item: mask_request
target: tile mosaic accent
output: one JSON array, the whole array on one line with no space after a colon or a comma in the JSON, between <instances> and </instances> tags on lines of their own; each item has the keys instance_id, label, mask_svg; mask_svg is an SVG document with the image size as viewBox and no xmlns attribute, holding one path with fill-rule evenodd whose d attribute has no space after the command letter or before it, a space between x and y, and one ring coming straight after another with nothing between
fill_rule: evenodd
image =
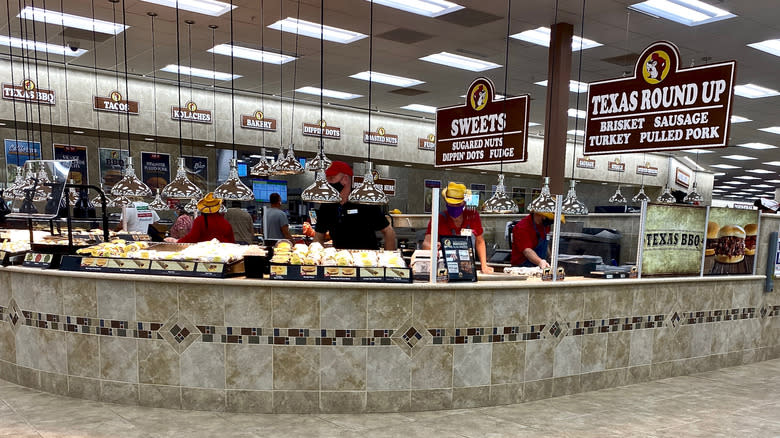
<instances>
[{"instance_id":1,"label":"tile mosaic accent","mask_svg":"<svg viewBox=\"0 0 780 438\"><path fill-rule=\"evenodd\" d=\"M420 322L410 318L399 327L390 338L395 345L396 345L410 357L412 357L422 349L427 344L431 343L433 337L429 331L425 329L425 326Z\"/></svg>"},{"instance_id":2,"label":"tile mosaic accent","mask_svg":"<svg viewBox=\"0 0 780 438\"><path fill-rule=\"evenodd\" d=\"M179 354L183 353L188 347L200 337L201 332L183 315L177 312L170 317L166 323L159 328L158 335L168 342Z\"/></svg>"},{"instance_id":3,"label":"tile mosaic accent","mask_svg":"<svg viewBox=\"0 0 780 438\"><path fill-rule=\"evenodd\" d=\"M17 328L23 323L22 317L24 316L22 312L19 308L14 298L12 298L9 304L7 318L11 325L12 331L16 332Z\"/></svg>"}]
</instances>

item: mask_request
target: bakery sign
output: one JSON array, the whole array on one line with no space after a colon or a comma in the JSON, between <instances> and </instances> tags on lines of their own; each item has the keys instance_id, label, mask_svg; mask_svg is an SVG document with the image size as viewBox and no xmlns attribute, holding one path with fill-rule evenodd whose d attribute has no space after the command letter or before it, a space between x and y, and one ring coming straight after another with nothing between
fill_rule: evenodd
<instances>
[{"instance_id":1,"label":"bakery sign","mask_svg":"<svg viewBox=\"0 0 780 438\"><path fill-rule=\"evenodd\" d=\"M302 135L307 136L328 138L337 140L341 139L341 128L338 127L328 126L325 120L321 120L317 123L303 123Z\"/></svg>"},{"instance_id":2,"label":"bakery sign","mask_svg":"<svg viewBox=\"0 0 780 438\"><path fill-rule=\"evenodd\" d=\"M646 162L644 166L637 166L636 171L637 175L654 176L658 176L659 171L657 167L651 167L650 163Z\"/></svg>"},{"instance_id":3,"label":"bakery sign","mask_svg":"<svg viewBox=\"0 0 780 438\"><path fill-rule=\"evenodd\" d=\"M527 160L527 136L530 99L529 95L508 97L503 100L495 100L494 85L489 78L478 78L472 82L467 91L464 104L437 109L436 126L435 167L444 167L505 162L523 162Z\"/></svg>"},{"instance_id":4,"label":"bakery sign","mask_svg":"<svg viewBox=\"0 0 780 438\"><path fill-rule=\"evenodd\" d=\"M672 42L660 41L648 46L637 60L633 74L628 77L590 83L588 89L588 105L584 151L586 155L645 151L658 151L726 147L729 135L736 61L731 61L688 68L680 68L680 55L677 47Z\"/></svg>"},{"instance_id":5,"label":"bakery sign","mask_svg":"<svg viewBox=\"0 0 780 438\"><path fill-rule=\"evenodd\" d=\"M277 124L277 120L264 117L263 112L258 110L251 115L241 115L241 128L260 130L265 131L276 131Z\"/></svg>"},{"instance_id":6,"label":"bakery sign","mask_svg":"<svg viewBox=\"0 0 780 438\"><path fill-rule=\"evenodd\" d=\"M204 110L198 109L197 103L190 101L183 107L171 107L171 117L173 120L177 120L190 122L212 124L212 112L209 110Z\"/></svg>"},{"instance_id":7,"label":"bakery sign","mask_svg":"<svg viewBox=\"0 0 780 438\"><path fill-rule=\"evenodd\" d=\"M122 95L117 91L112 91L108 97L93 96L93 109L97 111L103 111L119 113L126 113L136 115L139 113L139 103L135 101L123 100Z\"/></svg>"},{"instance_id":8,"label":"bakery sign","mask_svg":"<svg viewBox=\"0 0 780 438\"><path fill-rule=\"evenodd\" d=\"M363 142L367 144L374 144L390 146L398 146L398 135L388 134L384 128L379 127L376 132L372 132L364 131L363 136Z\"/></svg>"},{"instance_id":9,"label":"bakery sign","mask_svg":"<svg viewBox=\"0 0 780 438\"><path fill-rule=\"evenodd\" d=\"M596 161L592 159L583 158L578 156L577 160L576 165L579 168L588 169L592 169L591 170L596 168Z\"/></svg>"},{"instance_id":10,"label":"bakery sign","mask_svg":"<svg viewBox=\"0 0 780 438\"><path fill-rule=\"evenodd\" d=\"M382 188L383 192L388 196L395 196L396 192L396 179L384 178L376 178L375 176L374 180L375 184ZM356 189L362 186L363 180L364 178L361 176L353 176L353 189Z\"/></svg>"},{"instance_id":11,"label":"bakery sign","mask_svg":"<svg viewBox=\"0 0 780 438\"><path fill-rule=\"evenodd\" d=\"M418 150L435 151L435 143L436 138L434 134L430 134L425 138L418 138Z\"/></svg>"},{"instance_id":12,"label":"bakery sign","mask_svg":"<svg viewBox=\"0 0 780 438\"><path fill-rule=\"evenodd\" d=\"M12 100L16 100L51 105L55 105L55 91L46 89L37 88L35 82L30 79L26 79L21 82L21 85L17 86L12 84L2 84L2 95L3 99Z\"/></svg>"}]
</instances>

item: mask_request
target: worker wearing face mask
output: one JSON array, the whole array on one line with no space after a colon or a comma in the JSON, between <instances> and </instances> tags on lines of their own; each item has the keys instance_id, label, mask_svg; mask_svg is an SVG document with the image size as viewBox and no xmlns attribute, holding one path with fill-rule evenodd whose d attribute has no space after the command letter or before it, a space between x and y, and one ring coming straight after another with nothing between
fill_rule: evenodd
<instances>
[{"instance_id":1,"label":"worker wearing face mask","mask_svg":"<svg viewBox=\"0 0 780 438\"><path fill-rule=\"evenodd\" d=\"M547 212L541 213L532 211L529 215L517 223L512 230L512 241L511 264L514 266L532 267L537 266L543 269L550 266L546 259L548 255L548 235L553 224L555 215ZM561 215L561 221L565 224L565 219Z\"/></svg>"}]
</instances>

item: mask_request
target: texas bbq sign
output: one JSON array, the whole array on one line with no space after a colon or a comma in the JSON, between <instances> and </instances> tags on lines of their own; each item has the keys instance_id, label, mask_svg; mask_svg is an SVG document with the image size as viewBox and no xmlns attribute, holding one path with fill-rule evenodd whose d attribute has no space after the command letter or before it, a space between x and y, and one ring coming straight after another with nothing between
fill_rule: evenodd
<instances>
[{"instance_id":1,"label":"texas bbq sign","mask_svg":"<svg viewBox=\"0 0 780 438\"><path fill-rule=\"evenodd\" d=\"M477 78L469 86L464 105L446 107L437 109L436 126L435 166L442 167L505 162L522 162L527 160L528 117L530 101L528 94L496 100L492 81L486 78Z\"/></svg>"},{"instance_id":2,"label":"texas bbq sign","mask_svg":"<svg viewBox=\"0 0 780 438\"><path fill-rule=\"evenodd\" d=\"M726 147L728 142L736 65L736 61L731 61L681 69L679 49L671 42L659 41L646 48L637 60L633 76L590 83L588 89L588 105L584 155L612 154L626 152L637 152Z\"/></svg>"}]
</instances>

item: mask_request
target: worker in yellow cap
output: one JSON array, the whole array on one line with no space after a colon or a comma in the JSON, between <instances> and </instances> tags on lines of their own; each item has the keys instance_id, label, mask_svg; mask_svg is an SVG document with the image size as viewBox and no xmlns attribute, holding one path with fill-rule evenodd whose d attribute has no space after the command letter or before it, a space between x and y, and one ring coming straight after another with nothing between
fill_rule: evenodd
<instances>
[{"instance_id":1,"label":"worker in yellow cap","mask_svg":"<svg viewBox=\"0 0 780 438\"><path fill-rule=\"evenodd\" d=\"M544 212L533 212L518 222L512 230L512 241L511 264L514 266L519 266L530 267L537 266L543 269L550 266L546 259L548 254L548 236L555 217L554 213ZM561 221L565 224L565 219L562 214Z\"/></svg>"},{"instance_id":2,"label":"worker in yellow cap","mask_svg":"<svg viewBox=\"0 0 780 438\"><path fill-rule=\"evenodd\" d=\"M438 236L470 236L481 265L481 271L487 274L493 272L493 268L487 264L486 253L486 246L483 235L484 232L479 214L476 210L465 209L467 189L465 185L454 182L450 182L442 192L447 207L446 212L441 213L439 217L438 230ZM429 222L423 244L423 249L431 249L431 223Z\"/></svg>"}]
</instances>

